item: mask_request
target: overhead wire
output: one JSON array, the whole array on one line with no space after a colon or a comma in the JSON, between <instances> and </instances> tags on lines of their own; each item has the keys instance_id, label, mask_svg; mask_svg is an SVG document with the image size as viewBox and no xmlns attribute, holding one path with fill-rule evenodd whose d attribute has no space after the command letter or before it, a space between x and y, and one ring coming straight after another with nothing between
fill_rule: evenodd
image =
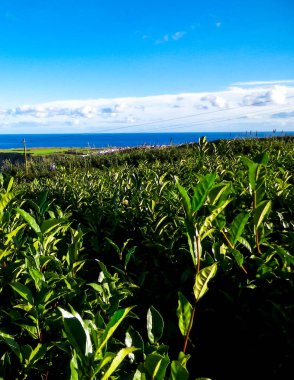
<instances>
[{"instance_id":1,"label":"overhead wire","mask_svg":"<svg viewBox=\"0 0 294 380\"><path fill-rule=\"evenodd\" d=\"M176 117L165 119L155 120L138 124L126 125L114 128L108 128L104 130L100 130L99 133L110 132L126 129L135 128L143 126L146 126L154 124L164 123L172 121L179 120L187 119L192 117L203 116L232 110L243 109L247 107L258 106L263 105L266 103L271 103L273 100L267 100L263 101L257 102L256 103L248 105L233 107L225 108L204 112L187 115ZM210 119L206 121L197 121L193 123L202 123L218 121L223 121L218 119ZM245 115L237 117L231 119L239 119L247 115L248 115L248 111ZM161 126L157 128L169 128L172 126ZM284 99L289 99L294 98L294 96L289 96ZM176 126L180 126L183 124L177 124ZM274 104L275 107L280 105ZM144 133L148 130L144 129ZM266 113L270 111L268 109ZM189 125L193 124L191 122ZM290 107L289 105L286 107ZM254 113L256 112L258 111L254 111ZM223 120L226 121L228 120Z\"/></svg>"},{"instance_id":2,"label":"overhead wire","mask_svg":"<svg viewBox=\"0 0 294 380\"><path fill-rule=\"evenodd\" d=\"M163 130L166 128L174 128L184 126L186 127L195 126L220 122L232 121L242 119L248 115L254 116L257 115L265 115L274 110L266 110L268 111L262 110L264 111L260 111L248 112L245 114L238 116L229 117L225 119L211 119L199 121L192 122L185 124L178 124L166 126L162 126L151 130L153 130ZM288 106L285 108L280 108L279 111L285 111L292 110L294 106ZM144 129L144 132L148 132L149 130Z\"/></svg>"}]
</instances>

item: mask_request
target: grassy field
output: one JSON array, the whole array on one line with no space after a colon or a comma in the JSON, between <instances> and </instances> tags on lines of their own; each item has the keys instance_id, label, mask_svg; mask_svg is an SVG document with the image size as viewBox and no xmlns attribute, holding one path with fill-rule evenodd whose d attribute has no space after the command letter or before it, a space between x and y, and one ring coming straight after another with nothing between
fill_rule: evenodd
<instances>
[{"instance_id":1,"label":"grassy field","mask_svg":"<svg viewBox=\"0 0 294 380\"><path fill-rule=\"evenodd\" d=\"M33 155L36 156L51 155L62 154L86 154L90 152L99 151L99 149L87 148L57 148L51 147L53 148L30 148L26 150L27 154ZM25 153L23 148L16 149L12 148L10 149L0 149L0 153L16 153L21 154Z\"/></svg>"}]
</instances>

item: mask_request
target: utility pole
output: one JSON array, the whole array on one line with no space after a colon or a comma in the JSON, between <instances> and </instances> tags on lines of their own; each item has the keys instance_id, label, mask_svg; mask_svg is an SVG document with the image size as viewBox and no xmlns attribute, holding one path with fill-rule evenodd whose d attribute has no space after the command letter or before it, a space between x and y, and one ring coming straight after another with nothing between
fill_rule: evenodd
<instances>
[{"instance_id":1,"label":"utility pole","mask_svg":"<svg viewBox=\"0 0 294 380\"><path fill-rule=\"evenodd\" d=\"M28 175L28 171L27 158L26 146L26 142L25 137L22 142L23 142L24 148L24 156L25 172L26 176Z\"/></svg>"}]
</instances>

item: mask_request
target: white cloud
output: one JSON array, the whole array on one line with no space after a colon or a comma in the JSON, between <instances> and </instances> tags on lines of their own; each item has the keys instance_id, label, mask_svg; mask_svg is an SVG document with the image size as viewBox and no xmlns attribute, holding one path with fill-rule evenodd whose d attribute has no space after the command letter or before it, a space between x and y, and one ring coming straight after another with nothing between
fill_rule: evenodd
<instances>
[{"instance_id":1,"label":"white cloud","mask_svg":"<svg viewBox=\"0 0 294 380\"><path fill-rule=\"evenodd\" d=\"M279 104L285 104L286 100L286 95L287 91L285 87L283 86L278 86L274 85L270 90L260 92L260 91L253 92L243 97L243 104L247 106L253 105L254 106L262 106L270 104L268 103Z\"/></svg>"},{"instance_id":2,"label":"white cloud","mask_svg":"<svg viewBox=\"0 0 294 380\"><path fill-rule=\"evenodd\" d=\"M174 41L175 39L175 41L180 39L183 38L186 33L185 31L179 31L175 33L171 36Z\"/></svg>"},{"instance_id":3,"label":"white cloud","mask_svg":"<svg viewBox=\"0 0 294 380\"><path fill-rule=\"evenodd\" d=\"M233 86L253 86L266 85L283 84L289 84L294 83L294 80L274 80L270 81L256 81L240 82L236 82L231 85Z\"/></svg>"},{"instance_id":4,"label":"white cloud","mask_svg":"<svg viewBox=\"0 0 294 380\"><path fill-rule=\"evenodd\" d=\"M220 108L224 108L227 106L227 102L226 101L223 97L214 95L207 95L203 97L202 96L201 101L206 102L211 105L211 106Z\"/></svg>"},{"instance_id":5,"label":"white cloud","mask_svg":"<svg viewBox=\"0 0 294 380\"><path fill-rule=\"evenodd\" d=\"M280 125L286 126L289 130L293 129L294 99L294 86L288 86L274 85L270 87L266 85L252 88L242 87L231 87L224 91L199 93L182 93L171 95L164 95L141 97L60 101L31 105L20 105L14 108L8 108L0 110L0 133L38 133L38 127L42 126L42 132L106 132L115 132L174 131L227 130L231 128L254 128L260 127L264 130L269 130Z\"/></svg>"},{"instance_id":6,"label":"white cloud","mask_svg":"<svg viewBox=\"0 0 294 380\"><path fill-rule=\"evenodd\" d=\"M184 37L187 33L186 31L177 31L177 32L170 34L166 34L161 38L156 40L155 43L158 44L166 43L170 41L177 41Z\"/></svg>"},{"instance_id":7,"label":"white cloud","mask_svg":"<svg viewBox=\"0 0 294 380\"><path fill-rule=\"evenodd\" d=\"M289 111L291 112L284 112L276 113L272 115L272 118L283 119L294 118L294 111Z\"/></svg>"}]
</instances>

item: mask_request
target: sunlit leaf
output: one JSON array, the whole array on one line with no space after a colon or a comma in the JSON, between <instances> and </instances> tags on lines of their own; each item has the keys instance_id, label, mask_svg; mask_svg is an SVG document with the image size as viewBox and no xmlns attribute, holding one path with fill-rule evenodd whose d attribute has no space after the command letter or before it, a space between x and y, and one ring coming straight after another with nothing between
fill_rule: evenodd
<instances>
[{"instance_id":1,"label":"sunlit leaf","mask_svg":"<svg viewBox=\"0 0 294 380\"><path fill-rule=\"evenodd\" d=\"M184 187L183 187L177 182L176 184L179 192L181 196L182 200L182 201L186 215L189 220L191 220L192 215L191 214L191 203L190 198L187 192Z\"/></svg>"},{"instance_id":2,"label":"sunlit leaf","mask_svg":"<svg viewBox=\"0 0 294 380\"><path fill-rule=\"evenodd\" d=\"M144 361L144 366L146 369L146 371L149 375L152 380L164 380L167 367L169 363L169 359L166 357L155 353L147 356L145 362Z\"/></svg>"},{"instance_id":3,"label":"sunlit leaf","mask_svg":"<svg viewBox=\"0 0 294 380\"><path fill-rule=\"evenodd\" d=\"M196 274L195 283L193 288L196 301L197 302L199 301L208 290L208 284L210 280L214 277L217 271L217 263L215 263L211 265L206 267L201 270Z\"/></svg>"},{"instance_id":4,"label":"sunlit leaf","mask_svg":"<svg viewBox=\"0 0 294 380\"><path fill-rule=\"evenodd\" d=\"M117 310L106 327L102 335L99 339L99 344L96 350L95 357L95 358L99 356L100 353L107 343L115 331L125 318L128 314L133 308L134 307L127 307L129 308L121 309Z\"/></svg>"},{"instance_id":5,"label":"sunlit leaf","mask_svg":"<svg viewBox=\"0 0 294 380\"><path fill-rule=\"evenodd\" d=\"M192 199L191 205L192 207L192 211L195 212L199 210L201 208L205 201L207 197L209 192L213 186L216 178L216 174L215 173L211 173L206 175L205 175L196 186L194 189L194 193Z\"/></svg>"},{"instance_id":6,"label":"sunlit leaf","mask_svg":"<svg viewBox=\"0 0 294 380\"><path fill-rule=\"evenodd\" d=\"M133 347L128 347L126 348L122 348L117 354L114 358L109 367L105 373L102 377L101 380L107 380L111 376L121 363L127 355L137 350L137 348Z\"/></svg>"},{"instance_id":7,"label":"sunlit leaf","mask_svg":"<svg viewBox=\"0 0 294 380\"><path fill-rule=\"evenodd\" d=\"M62 315L63 319L65 332L69 340L72 345L81 356L89 356L92 352L92 345L89 332L82 319L79 314L72 309L72 313L69 312L59 307L59 309Z\"/></svg>"},{"instance_id":8,"label":"sunlit leaf","mask_svg":"<svg viewBox=\"0 0 294 380\"><path fill-rule=\"evenodd\" d=\"M232 254L238 265L239 266L241 267L242 266L244 261L244 257L241 253L241 252L235 249L231 250Z\"/></svg>"},{"instance_id":9,"label":"sunlit leaf","mask_svg":"<svg viewBox=\"0 0 294 380\"><path fill-rule=\"evenodd\" d=\"M180 329L182 335L184 336L186 335L189 328L192 312L192 306L189 302L184 296L181 292L178 292L178 303L177 312L179 329Z\"/></svg>"},{"instance_id":10,"label":"sunlit leaf","mask_svg":"<svg viewBox=\"0 0 294 380\"><path fill-rule=\"evenodd\" d=\"M20 208L16 208L16 210L29 225L37 234L40 234L41 232L41 230L35 219L28 213L24 210Z\"/></svg>"},{"instance_id":11,"label":"sunlit leaf","mask_svg":"<svg viewBox=\"0 0 294 380\"><path fill-rule=\"evenodd\" d=\"M147 331L148 337L151 343L156 343L161 337L163 332L164 326L164 322L162 317L160 313L152 306L148 309L147 316Z\"/></svg>"},{"instance_id":12,"label":"sunlit leaf","mask_svg":"<svg viewBox=\"0 0 294 380\"><path fill-rule=\"evenodd\" d=\"M271 208L271 201L265 200L261 202L257 205L257 206L253 213L254 221L255 228L258 228L261 224L269 212Z\"/></svg>"},{"instance_id":13,"label":"sunlit leaf","mask_svg":"<svg viewBox=\"0 0 294 380\"><path fill-rule=\"evenodd\" d=\"M189 378L189 374L187 370L180 362L176 361L172 361L171 366L171 375L170 380L188 380Z\"/></svg>"},{"instance_id":14,"label":"sunlit leaf","mask_svg":"<svg viewBox=\"0 0 294 380\"><path fill-rule=\"evenodd\" d=\"M31 290L26 286L18 282L13 282L15 283L11 283L10 285L21 297L27 301L32 305L34 305L34 299Z\"/></svg>"},{"instance_id":15,"label":"sunlit leaf","mask_svg":"<svg viewBox=\"0 0 294 380\"><path fill-rule=\"evenodd\" d=\"M229 229L230 235L230 240L234 246L242 234L245 226L247 222L249 217L249 213L241 213L236 216L231 224Z\"/></svg>"},{"instance_id":16,"label":"sunlit leaf","mask_svg":"<svg viewBox=\"0 0 294 380\"><path fill-rule=\"evenodd\" d=\"M19 344L16 341L14 337L8 334L1 332L0 333L0 340L2 339L10 348L16 355L21 362L22 360L22 356Z\"/></svg>"}]
</instances>

